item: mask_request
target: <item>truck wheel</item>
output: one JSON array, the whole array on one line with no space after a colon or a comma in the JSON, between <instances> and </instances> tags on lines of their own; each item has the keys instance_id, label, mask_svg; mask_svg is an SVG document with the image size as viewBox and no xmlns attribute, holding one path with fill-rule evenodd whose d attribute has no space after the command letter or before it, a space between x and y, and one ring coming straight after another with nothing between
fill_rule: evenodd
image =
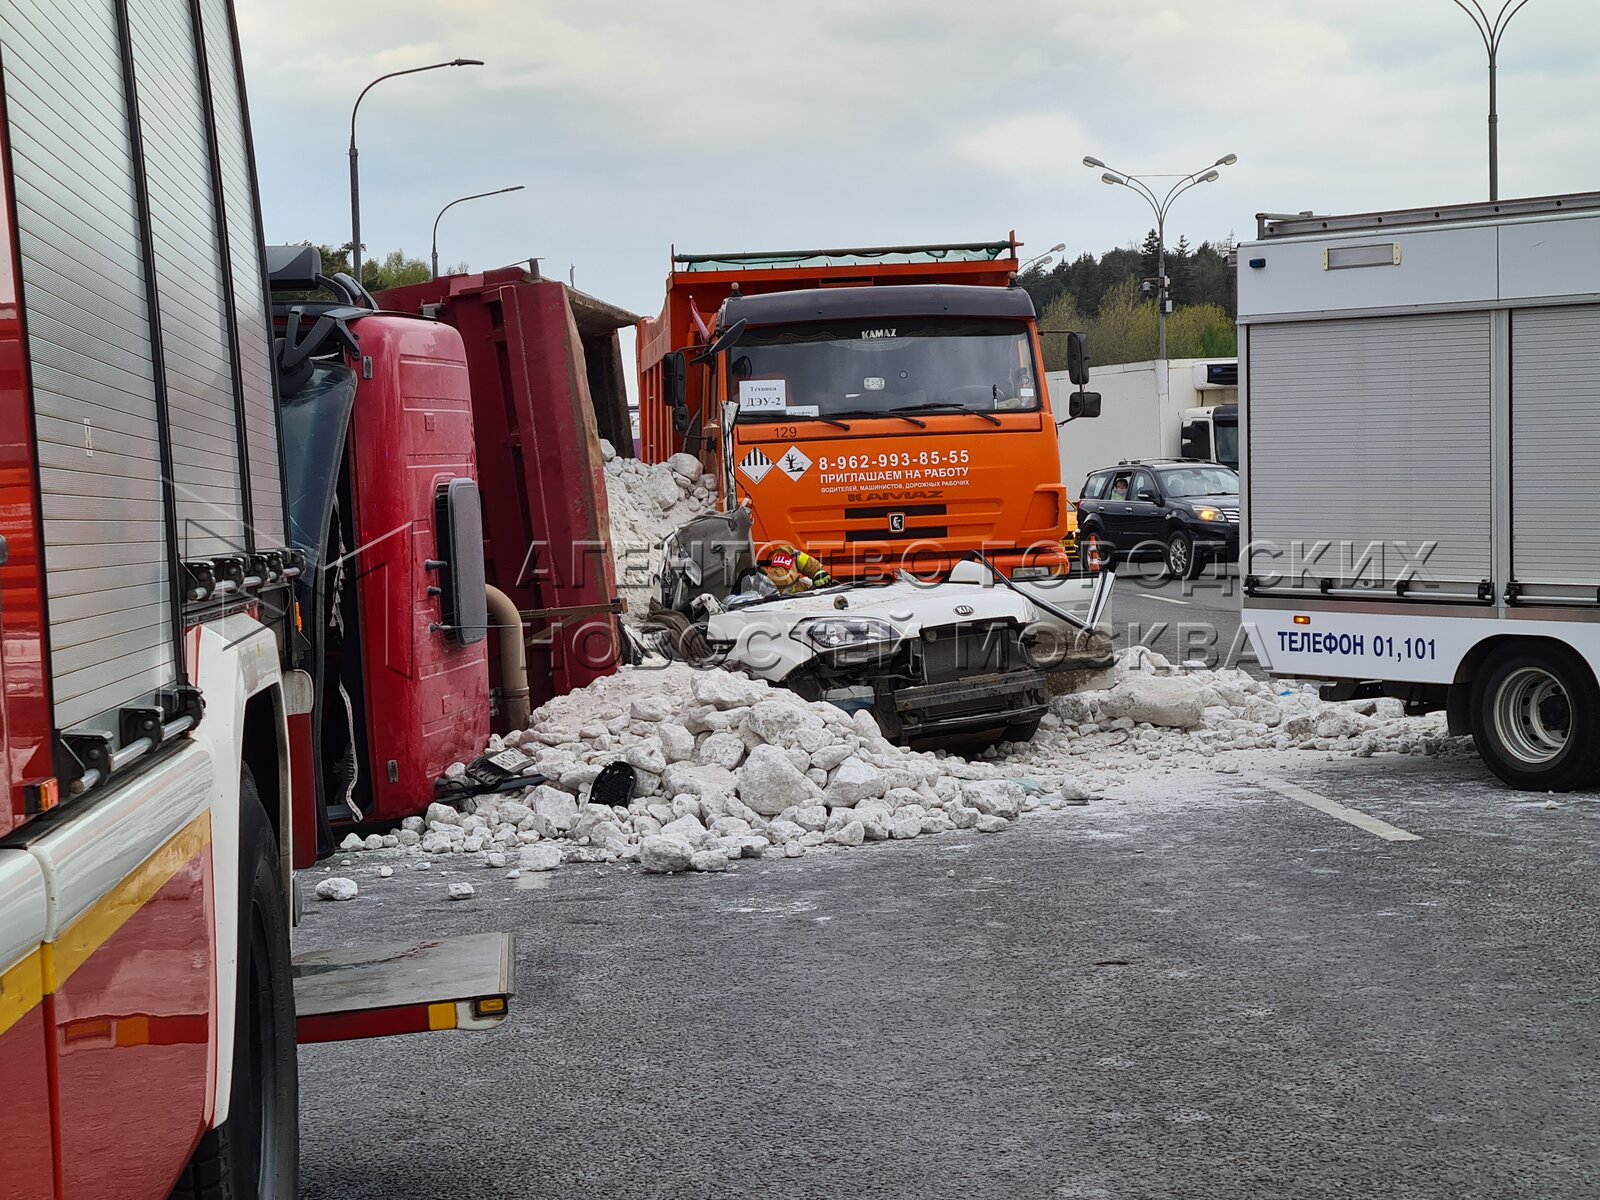
<instances>
[{"instance_id":1,"label":"truck wheel","mask_svg":"<svg viewBox=\"0 0 1600 1200\"><path fill-rule=\"evenodd\" d=\"M1168 572L1173 578L1188 580L1196 578L1200 574L1201 560L1196 551L1192 537L1182 530L1177 530L1171 534L1166 544L1165 559Z\"/></svg>"},{"instance_id":2,"label":"truck wheel","mask_svg":"<svg viewBox=\"0 0 1600 1200\"><path fill-rule=\"evenodd\" d=\"M172 1193L174 1200L248 1200L256 1197L288 1200L297 1194L298 1093L295 1016L289 944L289 916L281 885L279 848L248 769L241 774L239 946L231 1096L228 1119L222 1126L205 1134Z\"/></svg>"},{"instance_id":3,"label":"truck wheel","mask_svg":"<svg viewBox=\"0 0 1600 1200\"><path fill-rule=\"evenodd\" d=\"M1587 787L1600 780L1600 688L1586 664L1568 649L1512 642L1492 652L1474 681L1471 706L1472 732L1478 751L1490 770L1511 787L1523 790L1566 791Z\"/></svg>"}]
</instances>

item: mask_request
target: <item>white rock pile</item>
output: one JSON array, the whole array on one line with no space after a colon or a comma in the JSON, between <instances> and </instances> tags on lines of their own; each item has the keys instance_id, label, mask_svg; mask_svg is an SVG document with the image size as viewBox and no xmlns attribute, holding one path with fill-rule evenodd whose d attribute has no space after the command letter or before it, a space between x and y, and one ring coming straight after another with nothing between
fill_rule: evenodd
<instances>
[{"instance_id":1,"label":"white rock pile","mask_svg":"<svg viewBox=\"0 0 1600 1200\"><path fill-rule=\"evenodd\" d=\"M1171 768L1207 765L1227 774L1241 769L1230 752L1303 750L1368 757L1378 753L1437 754L1451 746L1443 713L1408 718L1400 700L1388 698L1325 703L1314 684L1259 680L1240 670L1178 670L1159 654L1140 648L1119 654L1112 689L1059 697L1032 742L1004 748L1002 757L1010 768L1069 770L1074 762L1091 765L1113 779L1160 765Z\"/></svg>"},{"instance_id":2,"label":"white rock pile","mask_svg":"<svg viewBox=\"0 0 1600 1200\"><path fill-rule=\"evenodd\" d=\"M658 549L663 538L684 523L713 509L716 478L702 474L698 459L688 454L676 454L663 463L648 464L638 459L621 457L610 443L602 439L601 446L605 472L613 551L619 592L627 601L629 618L636 620L646 615L653 590L652 580L660 566Z\"/></svg>"},{"instance_id":3,"label":"white rock pile","mask_svg":"<svg viewBox=\"0 0 1600 1200\"><path fill-rule=\"evenodd\" d=\"M460 810L438 802L390 836L346 837L341 851L394 850L424 866L429 856L458 855L485 868L540 873L576 863L640 864L648 873L719 872L740 858L802 857L808 852L963 831L998 832L1027 811L1078 804L1133 775L1199 765L1237 774L1230 751L1315 750L1360 755L1382 752L1437 753L1446 743L1442 718L1407 718L1397 700L1322 703L1313 688L1263 682L1237 671L1177 672L1158 655L1139 649L1120 656L1113 688L1061 697L1032 743L1010 745L979 760L902 749L886 740L869 714L804 701L792 692L723 670L694 670L682 664L626 669L539 708L526 730L491 739L491 752L514 746L529 754L546 782L516 794L477 797ZM591 801L590 788L603 767L620 760L632 765L639 785L630 805L613 806Z\"/></svg>"}]
</instances>

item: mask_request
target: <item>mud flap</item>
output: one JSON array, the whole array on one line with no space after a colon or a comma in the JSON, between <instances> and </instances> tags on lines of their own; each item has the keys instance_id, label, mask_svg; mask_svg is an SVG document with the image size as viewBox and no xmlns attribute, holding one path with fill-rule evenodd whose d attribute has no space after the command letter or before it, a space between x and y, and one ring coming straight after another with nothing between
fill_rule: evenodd
<instances>
[{"instance_id":1,"label":"mud flap","mask_svg":"<svg viewBox=\"0 0 1600 1200\"><path fill-rule=\"evenodd\" d=\"M512 934L485 933L406 944L394 944L307 953L294 958L294 982L299 1044L307 1044L453 1029L481 1030L495 1027L505 1019L514 990Z\"/></svg>"}]
</instances>

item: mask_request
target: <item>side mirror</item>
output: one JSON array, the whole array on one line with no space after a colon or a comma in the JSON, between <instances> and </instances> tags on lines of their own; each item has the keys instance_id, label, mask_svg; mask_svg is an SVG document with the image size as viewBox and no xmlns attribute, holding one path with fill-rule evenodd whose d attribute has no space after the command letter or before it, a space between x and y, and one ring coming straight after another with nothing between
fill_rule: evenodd
<instances>
[{"instance_id":1,"label":"side mirror","mask_svg":"<svg viewBox=\"0 0 1600 1200\"><path fill-rule=\"evenodd\" d=\"M1148 489L1139 489L1136 498L1139 502L1162 503L1155 493Z\"/></svg>"},{"instance_id":2,"label":"side mirror","mask_svg":"<svg viewBox=\"0 0 1600 1200\"><path fill-rule=\"evenodd\" d=\"M468 478L455 478L437 490L435 502L435 526L439 558L427 564L439 573L438 586L441 602L441 629L457 645L470 645L486 639L488 622L483 529L480 497L476 483Z\"/></svg>"},{"instance_id":3,"label":"side mirror","mask_svg":"<svg viewBox=\"0 0 1600 1200\"><path fill-rule=\"evenodd\" d=\"M662 402L672 411L674 431L685 434L690 424L690 416L687 404L687 360L683 351L673 351L664 356Z\"/></svg>"},{"instance_id":4,"label":"side mirror","mask_svg":"<svg viewBox=\"0 0 1600 1200\"><path fill-rule=\"evenodd\" d=\"M1071 394L1068 399L1068 419L1089 418L1098 418L1101 413L1101 397L1100 393L1079 391Z\"/></svg>"},{"instance_id":5,"label":"side mirror","mask_svg":"<svg viewBox=\"0 0 1600 1200\"><path fill-rule=\"evenodd\" d=\"M1067 334L1067 370L1070 381L1080 387L1089 381L1088 360L1085 337L1080 333L1072 332Z\"/></svg>"},{"instance_id":6,"label":"side mirror","mask_svg":"<svg viewBox=\"0 0 1600 1200\"><path fill-rule=\"evenodd\" d=\"M712 361L721 353L736 343L746 330L748 323L746 319L741 318L719 332L711 342L697 354L694 361L698 364Z\"/></svg>"}]
</instances>

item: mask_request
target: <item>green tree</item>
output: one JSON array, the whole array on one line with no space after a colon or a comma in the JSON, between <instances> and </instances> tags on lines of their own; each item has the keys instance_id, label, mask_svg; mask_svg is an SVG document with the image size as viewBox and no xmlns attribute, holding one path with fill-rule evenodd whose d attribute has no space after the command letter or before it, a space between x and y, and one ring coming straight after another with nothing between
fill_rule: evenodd
<instances>
[{"instance_id":1,"label":"green tree","mask_svg":"<svg viewBox=\"0 0 1600 1200\"><path fill-rule=\"evenodd\" d=\"M1102 299L1098 313L1085 330L1092 362L1104 365L1149 360L1156 356L1158 341L1156 304L1141 297L1137 279L1129 277L1116 284Z\"/></svg>"},{"instance_id":2,"label":"green tree","mask_svg":"<svg viewBox=\"0 0 1600 1200\"><path fill-rule=\"evenodd\" d=\"M1060 292L1041 312L1039 323L1046 372L1066 370L1066 334L1070 332L1083 332L1085 323L1079 313L1076 297L1071 292Z\"/></svg>"},{"instance_id":3,"label":"green tree","mask_svg":"<svg viewBox=\"0 0 1600 1200\"><path fill-rule=\"evenodd\" d=\"M1236 330L1233 322L1222 308L1213 304L1179 306L1168 318L1168 354L1173 358L1233 357L1236 353Z\"/></svg>"},{"instance_id":4,"label":"green tree","mask_svg":"<svg viewBox=\"0 0 1600 1200\"><path fill-rule=\"evenodd\" d=\"M421 259L407 257L402 250L394 250L380 259L365 258L362 264L362 283L370 292L424 282L433 277L429 264ZM350 242L336 247L321 244L318 248L323 262L323 274L330 277L337 273L351 273ZM467 269L465 262L449 268L445 273L462 273Z\"/></svg>"}]
</instances>

